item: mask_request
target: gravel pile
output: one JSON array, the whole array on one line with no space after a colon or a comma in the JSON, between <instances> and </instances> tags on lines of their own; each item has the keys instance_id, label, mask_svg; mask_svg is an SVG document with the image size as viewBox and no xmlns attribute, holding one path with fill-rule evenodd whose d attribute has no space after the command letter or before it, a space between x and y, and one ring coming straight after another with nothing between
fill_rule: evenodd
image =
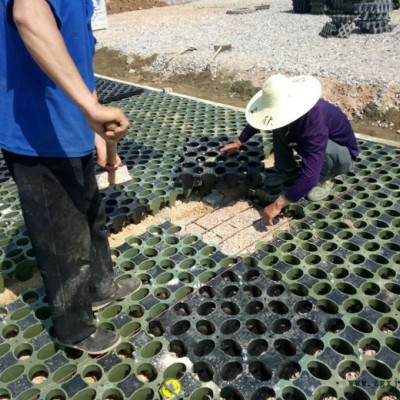
<instances>
[{"instance_id":1,"label":"gravel pile","mask_svg":"<svg viewBox=\"0 0 400 400\"><path fill-rule=\"evenodd\" d=\"M293 14L292 0L267 0L263 2L251 0L242 0L238 2L227 0L199 0L191 3L108 16L109 29L95 32L99 47L106 47L121 51L126 54L136 54L142 57L148 57L154 54L159 55L151 68L158 72L172 74L203 71L214 55L214 45L232 45L232 50L220 53L211 63L211 71L224 70L242 71L248 74L271 72L278 72L290 74L309 74L350 84L371 84L386 87L400 84L400 9L390 12L391 24L395 26L391 32L376 34L362 34L356 26L348 38L325 38L319 35L325 23L332 19L327 15ZM252 9L261 4L270 4L270 9L240 14L226 12L246 7ZM177 55L188 47L194 47L196 50Z\"/></svg>"}]
</instances>

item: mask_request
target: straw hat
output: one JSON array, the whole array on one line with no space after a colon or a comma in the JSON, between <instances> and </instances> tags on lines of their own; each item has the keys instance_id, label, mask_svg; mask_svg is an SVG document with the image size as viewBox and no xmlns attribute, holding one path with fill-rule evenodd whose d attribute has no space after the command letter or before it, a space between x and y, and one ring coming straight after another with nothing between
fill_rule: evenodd
<instances>
[{"instance_id":1,"label":"straw hat","mask_svg":"<svg viewBox=\"0 0 400 400\"><path fill-rule=\"evenodd\" d=\"M308 112L317 102L321 95L321 84L317 79L311 76L300 76L291 78L278 74L272 76L267 79L262 88L249 102L246 108L246 118L248 123L256 129L265 130L273 130L284 126L296 120Z\"/></svg>"}]
</instances>

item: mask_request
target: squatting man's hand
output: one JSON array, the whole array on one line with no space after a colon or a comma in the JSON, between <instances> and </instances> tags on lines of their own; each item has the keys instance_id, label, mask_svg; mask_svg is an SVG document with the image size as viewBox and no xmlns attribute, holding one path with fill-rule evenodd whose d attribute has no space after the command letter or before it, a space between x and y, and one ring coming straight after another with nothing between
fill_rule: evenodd
<instances>
[{"instance_id":1,"label":"squatting man's hand","mask_svg":"<svg viewBox=\"0 0 400 400\"><path fill-rule=\"evenodd\" d=\"M229 154L227 155L232 155L238 152L239 151L242 144L239 140L235 140L237 141L230 143L226 145L220 149L220 152L225 153Z\"/></svg>"},{"instance_id":2,"label":"squatting man's hand","mask_svg":"<svg viewBox=\"0 0 400 400\"><path fill-rule=\"evenodd\" d=\"M279 215L281 213L282 209L290 204L290 201L286 199L284 195L281 195L271 204L264 208L263 213L264 220L267 226L269 226L273 225L273 219Z\"/></svg>"}]
</instances>

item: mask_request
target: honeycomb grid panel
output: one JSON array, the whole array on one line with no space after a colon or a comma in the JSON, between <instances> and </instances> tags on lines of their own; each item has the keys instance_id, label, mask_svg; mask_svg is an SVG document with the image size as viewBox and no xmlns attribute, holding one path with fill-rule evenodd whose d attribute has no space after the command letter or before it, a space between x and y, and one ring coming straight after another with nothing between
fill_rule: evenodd
<instances>
[{"instance_id":1,"label":"honeycomb grid panel","mask_svg":"<svg viewBox=\"0 0 400 400\"><path fill-rule=\"evenodd\" d=\"M199 235L182 235L180 227L168 223L150 227L144 235L128 237L123 245L112 249L116 275L122 279L134 274L141 278L143 287L127 300L109 305L95 315L98 325L119 331L123 339L117 349L102 357L94 358L59 346L51 339L51 319L43 289L28 289L13 303L0 306L0 396L12 399L118 399L162 399L159 390L166 378L179 379L182 389L178 399L311 399L400 399L398 380L400 373L400 333L399 324L400 302L400 230L400 149L359 139L361 153L350 175L336 178L332 196L324 203L301 203L303 214L290 222L289 230L276 232L270 242L260 242L256 252L243 258L222 253L217 246L204 242ZM121 216L138 220L152 208L161 207L155 190L164 176L176 191L175 182L169 175L178 176L181 157L188 142L208 137L236 136L244 124L242 113L165 94L148 92L116 102L134 119L137 113L139 121L120 146L124 156L138 177L156 181L155 188L148 189L155 195L148 203L137 197L138 181L105 192L105 200L111 208L122 198L125 206L134 203L130 211L114 209L109 220L117 225L125 223L115 220ZM2 168L0 229L2 258L1 274L25 278L35 265L35 259L23 224L15 186Z\"/></svg>"}]
</instances>

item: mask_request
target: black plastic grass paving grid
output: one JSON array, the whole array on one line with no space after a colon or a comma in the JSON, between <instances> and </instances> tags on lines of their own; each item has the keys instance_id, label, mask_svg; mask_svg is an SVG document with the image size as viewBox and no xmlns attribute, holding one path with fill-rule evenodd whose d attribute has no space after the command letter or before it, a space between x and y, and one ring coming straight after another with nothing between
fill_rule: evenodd
<instances>
[{"instance_id":1,"label":"black plastic grass paving grid","mask_svg":"<svg viewBox=\"0 0 400 400\"><path fill-rule=\"evenodd\" d=\"M139 95L145 92L145 89L131 85L109 80L104 78L96 77L95 83L96 91L98 99L101 104L106 104L111 102L120 100L124 98Z\"/></svg>"},{"instance_id":2,"label":"black plastic grass paving grid","mask_svg":"<svg viewBox=\"0 0 400 400\"><path fill-rule=\"evenodd\" d=\"M330 399L400 399L400 330L399 325L400 303L400 149L360 139L360 155L350 175L337 178L328 201L316 203L301 202L303 215L291 221L288 230L275 232L273 240L259 243L257 252L242 258L224 254L215 246L206 243L197 235L182 235L180 227L168 223L150 227L144 235L127 237L126 243L112 250L116 274L121 278L134 274L140 277L144 286L129 299L109 306L95 315L99 326L118 331L124 339L115 351L97 358L59 347L51 338L51 319L43 289L28 289L13 303L0 307L0 397L19 400L160 399L159 389L166 378L178 379L182 385L178 399L248 399L321 400ZM226 134L233 137L243 124L243 115L235 111L159 93L147 93L119 102L136 122L120 149L136 179L125 186L111 188L104 195L110 221L122 226L128 218L140 220L141 216L162 206L158 198L165 196L172 203L179 196L190 196L190 190L183 187L173 193L182 157L192 150L187 143L210 143ZM2 259L1 274L27 279L36 261L20 213L15 186L2 168L1 242ZM204 157L205 152L196 150L194 157ZM123 213L122 206L132 209ZM140 198L143 189L149 192ZM197 178L196 185L205 183Z\"/></svg>"}]
</instances>

